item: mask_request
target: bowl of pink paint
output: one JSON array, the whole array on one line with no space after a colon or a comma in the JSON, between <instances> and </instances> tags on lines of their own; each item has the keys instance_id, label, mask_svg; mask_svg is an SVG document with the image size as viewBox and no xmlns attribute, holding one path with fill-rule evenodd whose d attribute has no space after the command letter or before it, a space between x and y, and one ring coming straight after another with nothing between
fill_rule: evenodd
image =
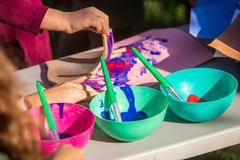
<instances>
[{"instance_id":1,"label":"bowl of pink paint","mask_svg":"<svg viewBox=\"0 0 240 160\"><path fill-rule=\"evenodd\" d=\"M50 109L57 127L57 131L61 140L56 140L50 139L51 131L49 130L45 115L42 107L34 107L26 112L31 115L38 123L43 130L37 129L36 133L36 137L40 145L40 150L42 155L47 156L51 155L54 152L61 146L65 144L69 144L74 146L78 148L82 148L86 145L90 138L93 132L94 127L95 119L93 114L88 108L78 104L64 103L50 103Z\"/></svg>"}]
</instances>

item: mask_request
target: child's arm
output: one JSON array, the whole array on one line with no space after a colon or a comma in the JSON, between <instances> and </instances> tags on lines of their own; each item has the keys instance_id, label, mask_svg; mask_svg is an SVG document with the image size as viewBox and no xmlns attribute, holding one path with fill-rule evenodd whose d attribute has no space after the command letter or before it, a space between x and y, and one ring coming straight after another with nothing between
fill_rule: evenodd
<instances>
[{"instance_id":1,"label":"child's arm","mask_svg":"<svg viewBox=\"0 0 240 160\"><path fill-rule=\"evenodd\" d=\"M39 27L42 21L44 16L46 13L48 9L47 7L40 4L37 4L32 2L28 0L0 0L0 22L13 26L22 30L36 34L39 32Z\"/></svg>"},{"instance_id":2,"label":"child's arm","mask_svg":"<svg viewBox=\"0 0 240 160\"><path fill-rule=\"evenodd\" d=\"M77 11L69 12L65 12L47 7L43 5L34 3L30 1L26 0L0 0L0 22L4 23L35 34L39 33L39 29L45 29L55 31L63 31L68 33L72 33L77 32L83 30L91 30L95 32L104 34L108 33L109 27L109 20L107 15L101 11L93 7L85 8Z\"/></svg>"}]
</instances>

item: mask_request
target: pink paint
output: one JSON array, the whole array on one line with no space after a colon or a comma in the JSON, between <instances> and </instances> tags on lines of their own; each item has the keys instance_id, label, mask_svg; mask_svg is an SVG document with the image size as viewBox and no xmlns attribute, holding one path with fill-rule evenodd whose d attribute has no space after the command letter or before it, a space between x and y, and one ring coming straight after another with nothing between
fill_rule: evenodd
<instances>
[{"instance_id":1,"label":"pink paint","mask_svg":"<svg viewBox=\"0 0 240 160\"><path fill-rule=\"evenodd\" d=\"M38 141L39 141L41 149L41 153L45 156L49 156L61 146L64 144L70 144L74 146L79 148L83 148L89 140L93 132L95 120L93 113L87 108L83 106L77 104L59 103L53 103L55 104L51 104L51 111L57 127L57 131L62 134L66 134L71 135L71 137L65 138L57 141L51 140L42 139L41 137L45 137L50 134L50 132L47 125L44 114L41 108L42 107L36 107L29 110L26 112L29 114L40 123L41 126L43 126L46 132L44 135L40 135L39 130L37 130L37 132L36 136Z\"/></svg>"}]
</instances>

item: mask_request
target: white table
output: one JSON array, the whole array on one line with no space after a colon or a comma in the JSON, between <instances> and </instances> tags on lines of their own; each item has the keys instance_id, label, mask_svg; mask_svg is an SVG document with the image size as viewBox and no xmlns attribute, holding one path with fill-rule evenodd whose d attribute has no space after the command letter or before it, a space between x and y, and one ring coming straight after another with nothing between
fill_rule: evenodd
<instances>
[{"instance_id":1,"label":"white table","mask_svg":"<svg viewBox=\"0 0 240 160\"><path fill-rule=\"evenodd\" d=\"M240 94L239 90L231 106L224 115L213 121L206 123L189 123L182 120L177 117L170 112L168 112L166 119L158 130L150 136L144 139L134 142L118 142L108 137L96 127L95 128L92 138L84 149L85 157L86 160L113 160L117 159L132 160L160 160L182 159L191 157L240 143ZM40 75L40 66L33 66L16 72L16 75L23 81L22 85L26 87L22 89L22 94L26 95L37 91L35 85L36 80L41 80ZM211 61L203 65L206 66L213 66L211 67L222 66L217 63L221 60Z\"/></svg>"}]
</instances>

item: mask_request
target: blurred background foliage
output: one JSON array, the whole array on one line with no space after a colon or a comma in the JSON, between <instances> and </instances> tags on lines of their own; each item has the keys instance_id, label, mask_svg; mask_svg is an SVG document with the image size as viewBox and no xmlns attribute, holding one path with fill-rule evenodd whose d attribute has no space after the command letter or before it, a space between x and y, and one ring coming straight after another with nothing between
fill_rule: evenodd
<instances>
[{"instance_id":1,"label":"blurred background foliage","mask_svg":"<svg viewBox=\"0 0 240 160\"><path fill-rule=\"evenodd\" d=\"M177 27L189 23L190 12L191 6L190 4L191 0L143 0L143 24L135 26L131 33L125 34L123 38L154 28ZM240 145L236 145L231 147L216 151L188 159L189 160L240 160ZM73 7L73 0L43 0L44 4L51 7L67 11L71 11ZM50 32L51 41L54 54L55 57L58 57L57 49L59 44L58 42L60 36L60 32Z\"/></svg>"},{"instance_id":2,"label":"blurred background foliage","mask_svg":"<svg viewBox=\"0 0 240 160\"><path fill-rule=\"evenodd\" d=\"M170 27L178 26L184 24L189 21L188 20L188 15L190 7L188 1L186 0L143 0L144 6L144 22L145 22L143 26L145 28L153 26L156 27L167 27L172 26ZM51 7L56 8L63 10L71 10L72 2L72 0L43 0L43 2L47 5Z\"/></svg>"},{"instance_id":3,"label":"blurred background foliage","mask_svg":"<svg viewBox=\"0 0 240 160\"><path fill-rule=\"evenodd\" d=\"M172 27L182 25L188 21L188 9L189 9L187 4L185 1L177 0L170 0L172 1L166 0L144 0L144 16L145 24L148 25L155 27Z\"/></svg>"}]
</instances>

